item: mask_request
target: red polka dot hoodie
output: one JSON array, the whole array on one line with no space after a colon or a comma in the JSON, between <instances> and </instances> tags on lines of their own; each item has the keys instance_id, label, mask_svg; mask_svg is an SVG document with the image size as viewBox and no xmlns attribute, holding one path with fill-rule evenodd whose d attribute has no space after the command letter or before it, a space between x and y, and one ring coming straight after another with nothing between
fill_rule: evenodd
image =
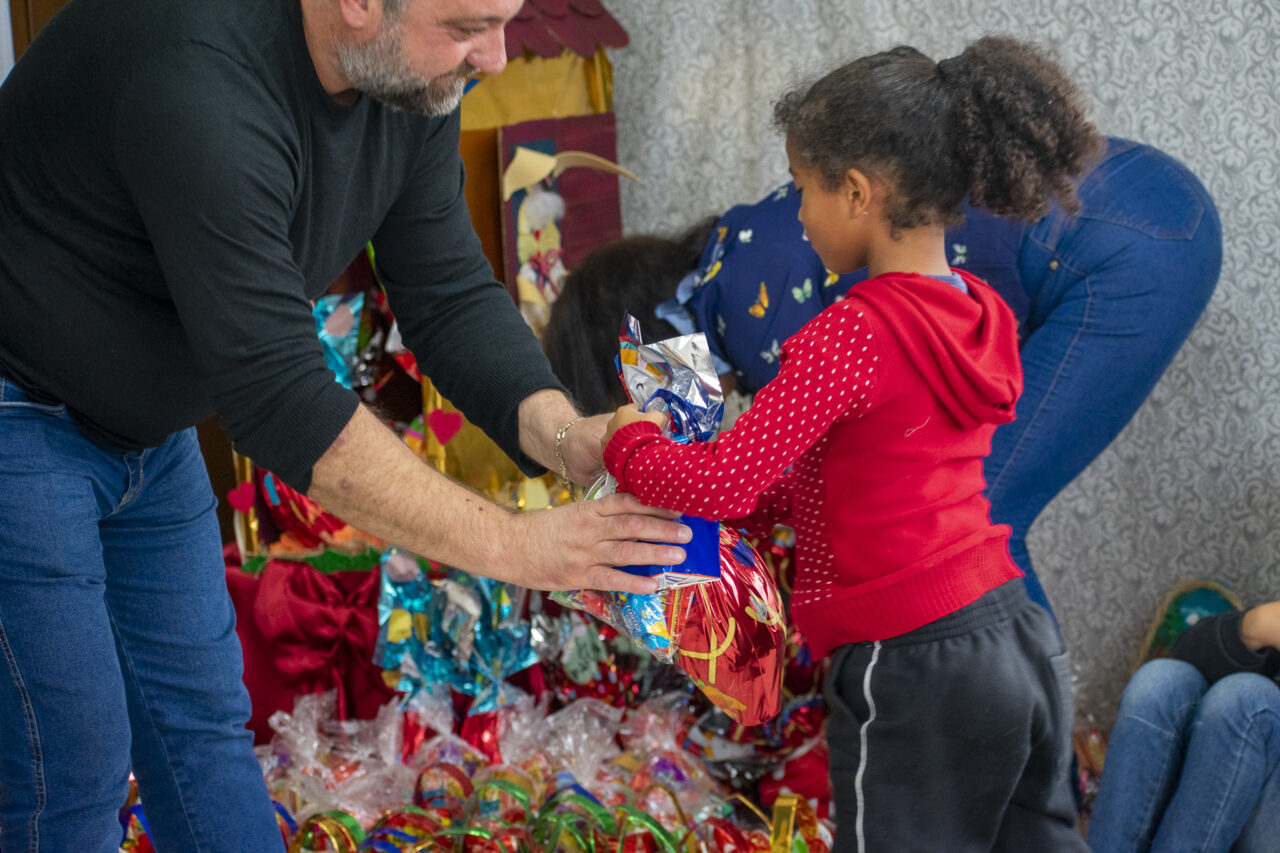
<instances>
[{"instance_id":1,"label":"red polka dot hoodie","mask_svg":"<svg viewBox=\"0 0 1280 853\"><path fill-rule=\"evenodd\" d=\"M653 423L634 423L618 431L605 449L605 463L620 485L646 503L736 525L760 536L779 523L794 527L797 537L797 572L790 614L817 659L846 643L884 639L903 634L968 605L993 588L1021 575L1007 552L1008 526L991 523L982 468L996 425L1012 420L1022 382L1014 315L992 288L962 270L956 270L969 292L932 277L903 273L884 274L855 285L846 299L826 309L783 344L780 374L757 394L750 409L712 442L678 445L663 437Z\"/></svg>"}]
</instances>

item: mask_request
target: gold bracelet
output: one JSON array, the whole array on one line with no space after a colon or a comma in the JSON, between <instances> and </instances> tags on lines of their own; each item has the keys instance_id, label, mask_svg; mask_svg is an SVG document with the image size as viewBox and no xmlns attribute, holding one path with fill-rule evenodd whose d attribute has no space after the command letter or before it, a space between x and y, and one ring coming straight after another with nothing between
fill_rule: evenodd
<instances>
[{"instance_id":1,"label":"gold bracelet","mask_svg":"<svg viewBox=\"0 0 1280 853\"><path fill-rule=\"evenodd\" d=\"M559 474L562 486L566 491L571 491L571 484L568 479L566 466L563 455L562 444L569 430L578 423L586 419L586 416L579 416L560 427L556 434L554 450L559 469Z\"/></svg>"}]
</instances>

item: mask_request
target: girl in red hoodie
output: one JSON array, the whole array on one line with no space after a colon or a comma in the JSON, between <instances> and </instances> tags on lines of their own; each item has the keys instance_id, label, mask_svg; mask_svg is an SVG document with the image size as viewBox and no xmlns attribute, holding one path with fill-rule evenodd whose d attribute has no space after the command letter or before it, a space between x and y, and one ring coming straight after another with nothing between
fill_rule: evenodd
<instances>
[{"instance_id":1,"label":"girl in red hoodie","mask_svg":"<svg viewBox=\"0 0 1280 853\"><path fill-rule=\"evenodd\" d=\"M797 571L790 613L815 658L833 653L826 691L832 784L837 816L836 851L1027 851L1088 850L1077 831L1070 777L1072 710L1067 655L1049 615L1030 601L1006 546L1010 528L990 522L981 465L996 425L1012 420L1021 385L1016 323L1005 303L984 282L948 266L943 228L956 223L962 198L1011 218L1036 219L1055 198L1066 211L1079 209L1071 178L1084 171L1101 142L1083 114L1076 89L1052 60L1033 45L988 36L940 63L907 46L858 59L777 103L774 123L784 132L792 175L803 196L799 219L826 268L837 274L868 267L869 278L781 345L782 369L731 429L709 443L678 445L661 436L664 416L620 408L605 437L604 460L621 487L647 503L711 519L730 519L760 535L786 523L797 533Z\"/></svg>"}]
</instances>

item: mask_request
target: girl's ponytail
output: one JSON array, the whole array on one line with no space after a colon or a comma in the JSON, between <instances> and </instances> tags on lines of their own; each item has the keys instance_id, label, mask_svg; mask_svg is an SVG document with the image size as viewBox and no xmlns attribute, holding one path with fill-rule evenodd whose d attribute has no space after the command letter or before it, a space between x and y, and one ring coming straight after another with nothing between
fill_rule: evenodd
<instances>
[{"instance_id":1,"label":"girl's ponytail","mask_svg":"<svg viewBox=\"0 0 1280 853\"><path fill-rule=\"evenodd\" d=\"M968 195L972 204L1012 218L1035 220L1047 212L1054 198L1063 209L1075 213L1080 207L1071 178L1085 171L1102 148L1102 138L1084 114L1078 89L1049 55L1033 45L1005 37L988 36L973 43L960 55L937 63L938 77L954 103L953 122L957 163L967 173Z\"/></svg>"},{"instance_id":2,"label":"girl's ponytail","mask_svg":"<svg viewBox=\"0 0 1280 853\"><path fill-rule=\"evenodd\" d=\"M787 94L775 105L774 122L786 135L791 152L819 171L828 189L838 186L846 171L854 168L886 180L894 190L886 202L886 215L895 230L930 224L949 226L959 223L962 199L1013 218L1034 219L1045 213L1055 199L1069 212L1079 209L1071 179L1085 171L1101 148L1103 139L1085 117L1077 88L1048 55L1034 46L1005 37L986 37L972 44L960 56L938 62L905 45L850 62L808 86Z\"/></svg>"}]
</instances>

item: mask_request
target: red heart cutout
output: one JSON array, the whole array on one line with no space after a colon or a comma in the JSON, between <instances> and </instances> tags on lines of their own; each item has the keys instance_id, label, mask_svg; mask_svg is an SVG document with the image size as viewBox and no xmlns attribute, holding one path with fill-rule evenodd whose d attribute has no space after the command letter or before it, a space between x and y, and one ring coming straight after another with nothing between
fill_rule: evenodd
<instances>
[{"instance_id":1,"label":"red heart cutout","mask_svg":"<svg viewBox=\"0 0 1280 853\"><path fill-rule=\"evenodd\" d=\"M437 409L428 413L427 424L441 445L447 444L461 429L463 422L463 414L456 412L447 412L443 410Z\"/></svg>"},{"instance_id":2,"label":"red heart cutout","mask_svg":"<svg viewBox=\"0 0 1280 853\"><path fill-rule=\"evenodd\" d=\"M253 509L255 501L255 490L253 482L244 482L227 493L227 499L233 509L243 514L247 514Z\"/></svg>"}]
</instances>

